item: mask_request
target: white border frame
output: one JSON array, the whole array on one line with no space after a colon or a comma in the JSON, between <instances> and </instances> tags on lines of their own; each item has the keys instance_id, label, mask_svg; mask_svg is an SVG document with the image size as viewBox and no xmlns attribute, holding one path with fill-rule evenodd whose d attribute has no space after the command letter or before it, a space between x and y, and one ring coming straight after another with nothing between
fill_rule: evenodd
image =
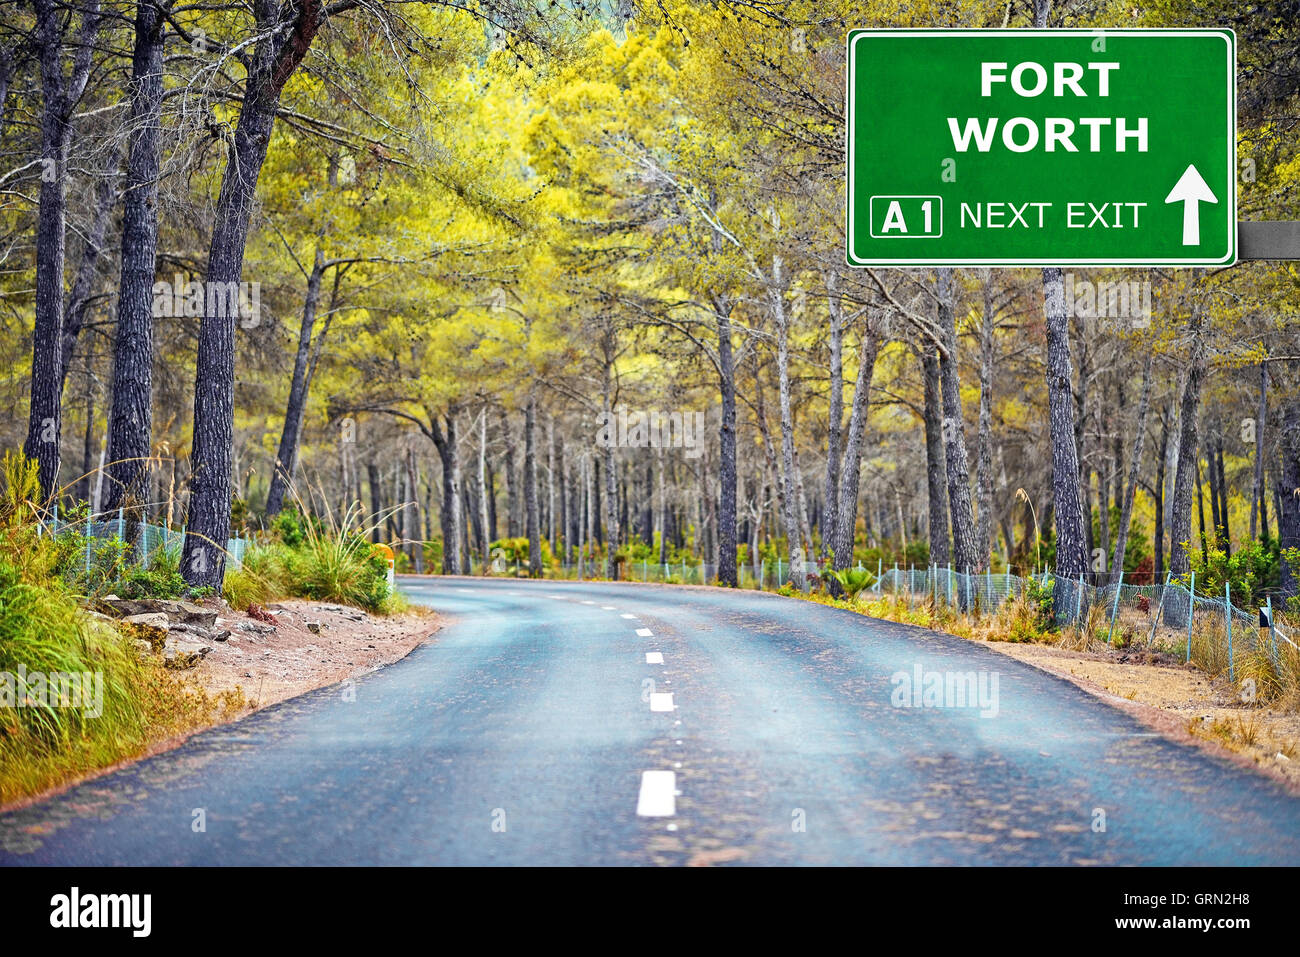
<instances>
[{"instance_id":1,"label":"white border frame","mask_svg":"<svg viewBox=\"0 0 1300 957\"><path fill-rule=\"evenodd\" d=\"M1236 144L1236 34L1231 28L1182 29L1151 28L1137 29L985 29L933 28L929 29L852 29L846 37L845 135L847 186L845 208L846 237L845 262L852 267L890 266L924 268L939 266L1080 266L1103 267L1136 266L1229 266L1238 263L1237 235ZM1228 250L1217 258L1203 257L1075 259L1071 258L901 259L884 258L855 259L853 219L854 163L854 114L852 110L854 83L854 46L859 39L886 36L945 36L951 38L975 36L998 36L1018 38L1077 36L1097 37L1152 36L1156 35L1179 37L1218 37L1227 43L1228 127L1227 169L1230 177L1227 202L1223 211L1227 218Z\"/></svg>"},{"instance_id":2,"label":"white border frame","mask_svg":"<svg viewBox=\"0 0 1300 957\"><path fill-rule=\"evenodd\" d=\"M869 197L868 204L870 239L916 239L941 238L943 234L943 197L938 194L877 194ZM874 231L874 202L878 199L887 200L910 199L932 199L938 202L938 219L940 228L937 233L919 234L907 234L895 236L885 236L877 235Z\"/></svg>"}]
</instances>

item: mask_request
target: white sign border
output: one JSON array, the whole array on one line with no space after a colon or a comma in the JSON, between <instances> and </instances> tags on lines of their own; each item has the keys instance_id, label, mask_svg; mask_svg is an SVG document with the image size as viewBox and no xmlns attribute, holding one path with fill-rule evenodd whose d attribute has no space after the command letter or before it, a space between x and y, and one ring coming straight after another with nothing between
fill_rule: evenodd
<instances>
[{"instance_id":1,"label":"white sign border","mask_svg":"<svg viewBox=\"0 0 1300 957\"><path fill-rule=\"evenodd\" d=\"M979 29L975 28L873 29L862 28L849 30L846 36L845 124L847 188L845 197L846 265L857 268L890 267L931 268L939 266L987 266L1013 268L1032 266L1089 266L1098 268L1128 266L1231 266L1238 262L1237 235L1236 157L1237 141L1236 114L1236 33L1230 28L1181 29L1172 28L1118 29L1063 28L1059 29ZM1021 38L1073 36L1101 37L1148 36L1218 37L1228 44L1227 66L1229 123L1227 169L1232 172L1227 206L1229 250L1221 257L1069 259L1007 258L981 259L856 259L853 254L854 238L852 208L854 164L854 114L850 107L854 85L854 45L858 39L885 36L937 36L953 37L976 36L999 36Z\"/></svg>"}]
</instances>

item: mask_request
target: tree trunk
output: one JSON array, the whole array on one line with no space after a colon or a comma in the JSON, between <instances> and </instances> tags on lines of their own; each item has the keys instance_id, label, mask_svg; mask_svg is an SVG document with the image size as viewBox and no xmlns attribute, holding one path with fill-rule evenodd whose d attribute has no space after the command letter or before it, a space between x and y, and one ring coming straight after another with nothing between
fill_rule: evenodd
<instances>
[{"instance_id":1,"label":"tree trunk","mask_svg":"<svg viewBox=\"0 0 1300 957\"><path fill-rule=\"evenodd\" d=\"M61 398L63 381L64 285L67 155L71 129L71 114L84 89L91 65L91 55L100 22L99 3L93 0L83 8L72 75L64 75L62 57L66 26L61 22L63 7L52 0L34 0L35 23L34 41L39 58L43 99L40 122L42 167L36 236L35 312L28 430L23 453L37 462L42 499L48 501L57 491L62 435Z\"/></svg>"},{"instance_id":2,"label":"tree trunk","mask_svg":"<svg viewBox=\"0 0 1300 957\"><path fill-rule=\"evenodd\" d=\"M1300 594L1300 563L1287 556L1289 550L1300 549L1300 403L1291 401L1284 404L1280 441L1281 467L1278 506L1279 544L1283 558L1281 564L1281 587L1283 596L1290 597Z\"/></svg>"},{"instance_id":3,"label":"tree trunk","mask_svg":"<svg viewBox=\"0 0 1300 957\"><path fill-rule=\"evenodd\" d=\"M983 572L988 566L992 552L993 522L992 395L995 360L994 322L991 280L988 270L984 270L981 282L983 291L983 310L980 341L980 398L977 443L977 499L975 540L977 553L980 558L978 569Z\"/></svg>"},{"instance_id":4,"label":"tree trunk","mask_svg":"<svg viewBox=\"0 0 1300 957\"><path fill-rule=\"evenodd\" d=\"M825 274L825 284L828 302L830 346L830 363L827 464L821 530L823 556L828 557L833 550L833 542L837 521L843 425L843 305L838 291L840 274L832 269Z\"/></svg>"},{"instance_id":5,"label":"tree trunk","mask_svg":"<svg viewBox=\"0 0 1300 957\"><path fill-rule=\"evenodd\" d=\"M1183 579L1190 573L1190 559L1189 549L1191 537L1192 500L1199 470L1198 449L1200 443L1198 431L1201 381L1204 374L1205 358L1201 327L1201 312L1199 302L1194 300L1189 326L1192 339L1192 348L1180 411L1179 455L1174 480L1170 528L1170 552L1169 569L1175 579Z\"/></svg>"},{"instance_id":6,"label":"tree trunk","mask_svg":"<svg viewBox=\"0 0 1300 957\"><path fill-rule=\"evenodd\" d=\"M104 257L106 233L116 204L117 158L115 153L108 162L95 190L95 209L82 246L82 252L74 280L66 301L61 363L63 381L65 385L76 345L90 306L99 264ZM117 336L121 336L121 323L119 318Z\"/></svg>"},{"instance_id":7,"label":"tree trunk","mask_svg":"<svg viewBox=\"0 0 1300 957\"><path fill-rule=\"evenodd\" d=\"M249 57L242 102L217 201L206 276L206 289L236 288L242 277L243 258L258 179L267 154L282 89L307 52L320 22L320 0L302 0L301 5L258 4L260 38ZM206 586L221 590L230 522L233 441L234 341L236 316L214 308L209 295L200 324L196 365L191 490L188 521L181 567L186 580L194 587Z\"/></svg>"},{"instance_id":8,"label":"tree trunk","mask_svg":"<svg viewBox=\"0 0 1300 957\"><path fill-rule=\"evenodd\" d=\"M1166 468L1169 439L1169 415L1162 415L1160 445L1158 453L1156 479L1154 489L1155 514L1154 545L1155 554L1154 561L1154 575L1157 583L1162 583L1164 579L1165 561L1165 530L1164 521L1165 507Z\"/></svg>"},{"instance_id":9,"label":"tree trunk","mask_svg":"<svg viewBox=\"0 0 1300 957\"><path fill-rule=\"evenodd\" d=\"M266 509L268 517L276 515L282 509L285 492L292 483L296 470L301 431L309 389L308 366L324 270L324 256L321 246L317 245L305 296L297 350L281 437L274 465Z\"/></svg>"},{"instance_id":10,"label":"tree trunk","mask_svg":"<svg viewBox=\"0 0 1300 957\"><path fill-rule=\"evenodd\" d=\"M485 568L491 561L491 524L488 505L489 489L487 474L487 410L485 406L480 415L479 442L477 469L479 532L479 545Z\"/></svg>"},{"instance_id":11,"label":"tree trunk","mask_svg":"<svg viewBox=\"0 0 1300 957\"><path fill-rule=\"evenodd\" d=\"M1260 362L1260 382L1258 411L1255 426L1255 443L1252 496L1250 523L1250 539L1254 541L1263 539L1257 538L1257 518L1264 501L1263 479L1264 433L1267 416L1267 385L1268 375L1266 363Z\"/></svg>"},{"instance_id":12,"label":"tree trunk","mask_svg":"<svg viewBox=\"0 0 1300 957\"><path fill-rule=\"evenodd\" d=\"M859 365L850 412L848 432L841 469L833 568L847 569L852 564L860 482L860 466L869 412L869 392L881 339L870 321L864 327L859 350Z\"/></svg>"},{"instance_id":13,"label":"tree trunk","mask_svg":"<svg viewBox=\"0 0 1300 957\"><path fill-rule=\"evenodd\" d=\"M1146 420L1150 404L1153 375L1153 353L1149 351L1145 363L1142 388L1135 428L1135 437L1128 480L1124 491L1114 553L1112 561L1111 584L1118 583L1123 569L1134 501L1141 463L1146 430Z\"/></svg>"},{"instance_id":14,"label":"tree trunk","mask_svg":"<svg viewBox=\"0 0 1300 957\"><path fill-rule=\"evenodd\" d=\"M948 488L948 497L953 539L953 565L957 571L964 573L981 567L981 558L978 550L973 522L967 454L964 438L964 422L958 374L958 343L955 326L955 309L952 268L936 270L940 335L947 355L939 358L940 383L943 413L943 431Z\"/></svg>"},{"instance_id":15,"label":"tree trunk","mask_svg":"<svg viewBox=\"0 0 1300 957\"><path fill-rule=\"evenodd\" d=\"M785 283L782 273L783 267L780 257L773 257L772 286L769 291L769 304L777 330L777 356L778 390L781 436L781 467L786 493L783 508L784 529L787 537L788 556L790 564L790 583L797 590L803 591L806 583L804 567L805 557L797 512L799 508L794 470L794 430L789 373L789 323L783 299Z\"/></svg>"},{"instance_id":16,"label":"tree trunk","mask_svg":"<svg viewBox=\"0 0 1300 957\"><path fill-rule=\"evenodd\" d=\"M1203 477L1199 457L1195 463L1196 471L1196 493L1199 525L1200 543L1203 563L1208 563L1208 536L1204 502Z\"/></svg>"},{"instance_id":17,"label":"tree trunk","mask_svg":"<svg viewBox=\"0 0 1300 957\"><path fill-rule=\"evenodd\" d=\"M367 475L371 501L371 510L370 523L372 527L371 537L373 543L379 543L382 537L379 517L382 510L382 494L380 473L378 467L372 459L366 463Z\"/></svg>"},{"instance_id":18,"label":"tree trunk","mask_svg":"<svg viewBox=\"0 0 1300 957\"><path fill-rule=\"evenodd\" d=\"M165 25L159 5L144 0L137 4L131 85L131 110L128 139L128 159L124 189L120 281L113 369L112 401L109 416L108 510L116 509L124 500L138 497L146 474L152 442L153 287L156 270L158 231L157 195L161 158L160 132L163 90L163 54Z\"/></svg>"},{"instance_id":19,"label":"tree trunk","mask_svg":"<svg viewBox=\"0 0 1300 957\"><path fill-rule=\"evenodd\" d=\"M924 383L924 417L927 473L929 525L929 561L935 565L949 565L951 558L947 495L947 487L942 428L942 401L941 397L939 363L931 346L921 354Z\"/></svg>"},{"instance_id":20,"label":"tree trunk","mask_svg":"<svg viewBox=\"0 0 1300 957\"><path fill-rule=\"evenodd\" d=\"M525 408L525 436L524 491L527 536L529 543L529 577L542 577L542 554L540 546L540 532L536 443L536 395L530 395Z\"/></svg>"},{"instance_id":21,"label":"tree trunk","mask_svg":"<svg viewBox=\"0 0 1300 957\"><path fill-rule=\"evenodd\" d=\"M441 460L443 476L443 494L440 512L440 527L443 543L442 574L460 575L462 571L460 552L462 513L456 423L456 410L453 406L445 416L445 432L435 416L430 416L430 434Z\"/></svg>"},{"instance_id":22,"label":"tree trunk","mask_svg":"<svg viewBox=\"0 0 1300 957\"><path fill-rule=\"evenodd\" d=\"M1069 316L1065 305L1062 273L1058 267L1047 267L1043 271L1047 335L1047 356L1046 375L1049 400L1050 431L1053 473L1053 498L1057 535L1055 572L1058 580L1056 596L1059 602L1064 600L1060 579L1075 581L1089 569L1085 549L1084 518L1081 506L1078 456L1076 447L1069 338Z\"/></svg>"},{"instance_id":23,"label":"tree trunk","mask_svg":"<svg viewBox=\"0 0 1300 957\"><path fill-rule=\"evenodd\" d=\"M729 587L737 587L737 481L736 458L736 402L735 369L732 345L731 300L720 296L713 299L718 340L718 367L721 404L720 441L717 554L719 584Z\"/></svg>"},{"instance_id":24,"label":"tree trunk","mask_svg":"<svg viewBox=\"0 0 1300 957\"><path fill-rule=\"evenodd\" d=\"M408 445L405 456L405 465L410 495L408 529L407 527L408 553L412 560L415 572L419 574L424 574L423 543L418 540L422 534L421 528L419 480L413 452Z\"/></svg>"}]
</instances>

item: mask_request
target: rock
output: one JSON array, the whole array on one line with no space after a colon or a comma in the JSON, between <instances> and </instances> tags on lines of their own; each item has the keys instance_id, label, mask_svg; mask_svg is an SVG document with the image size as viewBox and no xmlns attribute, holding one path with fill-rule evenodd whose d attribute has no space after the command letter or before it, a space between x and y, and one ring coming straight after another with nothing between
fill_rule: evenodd
<instances>
[{"instance_id":1,"label":"rock","mask_svg":"<svg viewBox=\"0 0 1300 957\"><path fill-rule=\"evenodd\" d=\"M320 634L323 625L317 621L305 621L305 625L309 632L313 634Z\"/></svg>"},{"instance_id":2,"label":"rock","mask_svg":"<svg viewBox=\"0 0 1300 957\"><path fill-rule=\"evenodd\" d=\"M272 634L276 632L276 627L272 625L263 624L258 621L240 621L235 623L234 627L242 632L253 634Z\"/></svg>"},{"instance_id":3,"label":"rock","mask_svg":"<svg viewBox=\"0 0 1300 957\"><path fill-rule=\"evenodd\" d=\"M110 596L98 600L99 609L110 615L123 619L146 615L160 614L166 616L168 621L210 627L215 624L217 613L216 608L208 608L186 601L166 599L123 599Z\"/></svg>"},{"instance_id":4,"label":"rock","mask_svg":"<svg viewBox=\"0 0 1300 957\"><path fill-rule=\"evenodd\" d=\"M183 623L172 623L169 628L169 634L193 635L198 641L215 641L220 642L228 640L231 634L230 630L216 627L209 628Z\"/></svg>"},{"instance_id":5,"label":"rock","mask_svg":"<svg viewBox=\"0 0 1300 957\"><path fill-rule=\"evenodd\" d=\"M125 623L156 628L166 631L169 626L169 620L167 615L162 613L143 613L128 616L122 619Z\"/></svg>"},{"instance_id":6,"label":"rock","mask_svg":"<svg viewBox=\"0 0 1300 957\"><path fill-rule=\"evenodd\" d=\"M135 617L142 620L125 619L118 623L119 630L127 637L133 640L146 642L154 650L161 650L168 633L168 624L165 616L141 615ZM157 623L161 618L161 624Z\"/></svg>"},{"instance_id":7,"label":"rock","mask_svg":"<svg viewBox=\"0 0 1300 957\"><path fill-rule=\"evenodd\" d=\"M195 641L184 639L169 637L164 644L163 653L164 665L169 668L182 670L194 667L212 650L211 646Z\"/></svg>"},{"instance_id":8,"label":"rock","mask_svg":"<svg viewBox=\"0 0 1300 957\"><path fill-rule=\"evenodd\" d=\"M208 608L188 602L180 601L175 603L178 607L176 613L169 612L169 617L174 621L210 628L215 625L218 614L217 608Z\"/></svg>"},{"instance_id":9,"label":"rock","mask_svg":"<svg viewBox=\"0 0 1300 957\"><path fill-rule=\"evenodd\" d=\"M156 650L154 645L150 642L146 640L137 638L132 640L134 646L141 657L146 657L152 655Z\"/></svg>"}]
</instances>

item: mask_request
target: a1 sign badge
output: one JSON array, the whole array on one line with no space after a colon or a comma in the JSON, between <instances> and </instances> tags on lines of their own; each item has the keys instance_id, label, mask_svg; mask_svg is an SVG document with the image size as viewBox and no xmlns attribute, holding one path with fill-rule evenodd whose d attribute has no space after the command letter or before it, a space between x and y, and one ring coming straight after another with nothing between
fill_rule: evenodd
<instances>
[{"instance_id":1,"label":"a1 sign badge","mask_svg":"<svg viewBox=\"0 0 1300 957\"><path fill-rule=\"evenodd\" d=\"M1236 262L1235 123L1235 36L1229 29L1171 30L858 30L849 33L847 100L847 263L860 266L1218 265Z\"/></svg>"}]
</instances>

